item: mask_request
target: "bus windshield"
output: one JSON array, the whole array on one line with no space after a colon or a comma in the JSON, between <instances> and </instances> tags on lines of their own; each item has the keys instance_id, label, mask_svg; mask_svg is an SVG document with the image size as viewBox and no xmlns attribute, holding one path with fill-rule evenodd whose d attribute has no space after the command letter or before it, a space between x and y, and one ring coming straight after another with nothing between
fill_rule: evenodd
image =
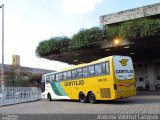
<instances>
[{"instance_id":1,"label":"bus windshield","mask_svg":"<svg viewBox=\"0 0 160 120\"><path fill-rule=\"evenodd\" d=\"M45 90L45 77L43 75L41 82L41 91L44 92Z\"/></svg>"}]
</instances>

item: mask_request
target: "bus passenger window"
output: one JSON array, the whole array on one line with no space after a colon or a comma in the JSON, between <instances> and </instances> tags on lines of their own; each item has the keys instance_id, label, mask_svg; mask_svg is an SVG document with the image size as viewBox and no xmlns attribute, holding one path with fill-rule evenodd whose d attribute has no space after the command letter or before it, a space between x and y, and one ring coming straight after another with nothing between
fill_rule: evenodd
<instances>
[{"instance_id":1,"label":"bus passenger window","mask_svg":"<svg viewBox=\"0 0 160 120\"><path fill-rule=\"evenodd\" d=\"M76 78L77 77L77 73L76 70L72 70L72 78Z\"/></svg>"},{"instance_id":2,"label":"bus passenger window","mask_svg":"<svg viewBox=\"0 0 160 120\"><path fill-rule=\"evenodd\" d=\"M63 80L64 75L62 74L64 73L59 73L59 80Z\"/></svg>"},{"instance_id":3,"label":"bus passenger window","mask_svg":"<svg viewBox=\"0 0 160 120\"><path fill-rule=\"evenodd\" d=\"M102 74L106 73L106 64L104 63L102 63Z\"/></svg>"},{"instance_id":4,"label":"bus passenger window","mask_svg":"<svg viewBox=\"0 0 160 120\"><path fill-rule=\"evenodd\" d=\"M96 75L100 75L102 71L101 72L102 68L101 70L101 65L99 64L97 65L95 65L95 73Z\"/></svg>"},{"instance_id":5,"label":"bus passenger window","mask_svg":"<svg viewBox=\"0 0 160 120\"><path fill-rule=\"evenodd\" d=\"M51 75L50 79L51 77L51 81L55 81L55 75Z\"/></svg>"},{"instance_id":6,"label":"bus passenger window","mask_svg":"<svg viewBox=\"0 0 160 120\"><path fill-rule=\"evenodd\" d=\"M94 66L89 66L88 71L89 69L89 75L94 75L95 71L94 73Z\"/></svg>"},{"instance_id":7,"label":"bus passenger window","mask_svg":"<svg viewBox=\"0 0 160 120\"><path fill-rule=\"evenodd\" d=\"M57 73L56 76L56 81L59 81L59 78Z\"/></svg>"},{"instance_id":8,"label":"bus passenger window","mask_svg":"<svg viewBox=\"0 0 160 120\"><path fill-rule=\"evenodd\" d=\"M66 80L67 78L67 72L63 72L65 73L62 75L64 75L63 79Z\"/></svg>"},{"instance_id":9,"label":"bus passenger window","mask_svg":"<svg viewBox=\"0 0 160 120\"><path fill-rule=\"evenodd\" d=\"M88 70L86 66L84 69L83 67L83 77L87 77L88 75Z\"/></svg>"},{"instance_id":10,"label":"bus passenger window","mask_svg":"<svg viewBox=\"0 0 160 120\"><path fill-rule=\"evenodd\" d=\"M77 77L82 77L82 69L80 68L81 69L77 69Z\"/></svg>"},{"instance_id":11,"label":"bus passenger window","mask_svg":"<svg viewBox=\"0 0 160 120\"><path fill-rule=\"evenodd\" d=\"M106 62L106 73L109 74L109 64L110 63Z\"/></svg>"},{"instance_id":12,"label":"bus passenger window","mask_svg":"<svg viewBox=\"0 0 160 120\"><path fill-rule=\"evenodd\" d=\"M68 71L67 74L67 78L70 79L71 77L71 71Z\"/></svg>"}]
</instances>

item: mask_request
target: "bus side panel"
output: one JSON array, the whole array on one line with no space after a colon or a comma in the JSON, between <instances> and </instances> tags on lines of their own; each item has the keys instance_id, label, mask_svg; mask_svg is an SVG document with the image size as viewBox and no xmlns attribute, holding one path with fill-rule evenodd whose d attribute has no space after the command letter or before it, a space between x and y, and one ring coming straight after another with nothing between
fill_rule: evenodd
<instances>
[{"instance_id":1,"label":"bus side panel","mask_svg":"<svg viewBox=\"0 0 160 120\"><path fill-rule=\"evenodd\" d=\"M111 94L114 94L114 90L113 85L114 81L113 80L114 76L113 75L113 67L112 67L113 65L111 59L109 61L110 65L109 65L110 70L109 74L97 76L85 78L83 78L75 80L70 80L62 82L61 81L61 85L66 93L69 97L69 98L74 99L79 99L79 94L81 91L85 93L86 97L87 95L91 90L95 95L97 100L110 100L115 99L114 95Z\"/></svg>"},{"instance_id":2,"label":"bus side panel","mask_svg":"<svg viewBox=\"0 0 160 120\"><path fill-rule=\"evenodd\" d=\"M90 77L82 79L75 80L71 81L67 81L61 82L61 85L66 93L69 97L69 98L74 99L79 99L79 93L81 92L85 93L86 97L91 90L95 95L97 100L102 100L102 99L106 100L111 99L111 95L110 95L112 90L111 87L112 76L110 75L104 75L102 76Z\"/></svg>"}]
</instances>

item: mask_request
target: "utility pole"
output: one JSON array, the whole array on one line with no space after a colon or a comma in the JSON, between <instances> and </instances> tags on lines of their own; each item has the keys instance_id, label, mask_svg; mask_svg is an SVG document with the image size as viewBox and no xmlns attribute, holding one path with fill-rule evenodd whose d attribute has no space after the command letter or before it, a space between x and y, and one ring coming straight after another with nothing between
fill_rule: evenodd
<instances>
[{"instance_id":1,"label":"utility pole","mask_svg":"<svg viewBox=\"0 0 160 120\"><path fill-rule=\"evenodd\" d=\"M4 89L4 5L3 3L0 7L1 9L2 7L2 58L1 71L1 84L2 94L1 103L2 105L2 101L4 96L3 97Z\"/></svg>"}]
</instances>

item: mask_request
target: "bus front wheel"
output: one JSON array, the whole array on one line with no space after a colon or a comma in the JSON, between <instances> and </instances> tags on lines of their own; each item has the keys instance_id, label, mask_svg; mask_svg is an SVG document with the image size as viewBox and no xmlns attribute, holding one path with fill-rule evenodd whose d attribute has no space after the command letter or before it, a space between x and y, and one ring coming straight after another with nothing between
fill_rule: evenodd
<instances>
[{"instance_id":1,"label":"bus front wheel","mask_svg":"<svg viewBox=\"0 0 160 120\"><path fill-rule=\"evenodd\" d=\"M80 102L85 103L87 102L87 96L82 92L79 93L79 98Z\"/></svg>"},{"instance_id":2,"label":"bus front wheel","mask_svg":"<svg viewBox=\"0 0 160 120\"><path fill-rule=\"evenodd\" d=\"M52 100L52 98L50 93L48 93L47 97L51 102Z\"/></svg>"},{"instance_id":3,"label":"bus front wheel","mask_svg":"<svg viewBox=\"0 0 160 120\"><path fill-rule=\"evenodd\" d=\"M96 103L96 97L94 93L93 92L89 92L88 97L89 102L93 104Z\"/></svg>"}]
</instances>

